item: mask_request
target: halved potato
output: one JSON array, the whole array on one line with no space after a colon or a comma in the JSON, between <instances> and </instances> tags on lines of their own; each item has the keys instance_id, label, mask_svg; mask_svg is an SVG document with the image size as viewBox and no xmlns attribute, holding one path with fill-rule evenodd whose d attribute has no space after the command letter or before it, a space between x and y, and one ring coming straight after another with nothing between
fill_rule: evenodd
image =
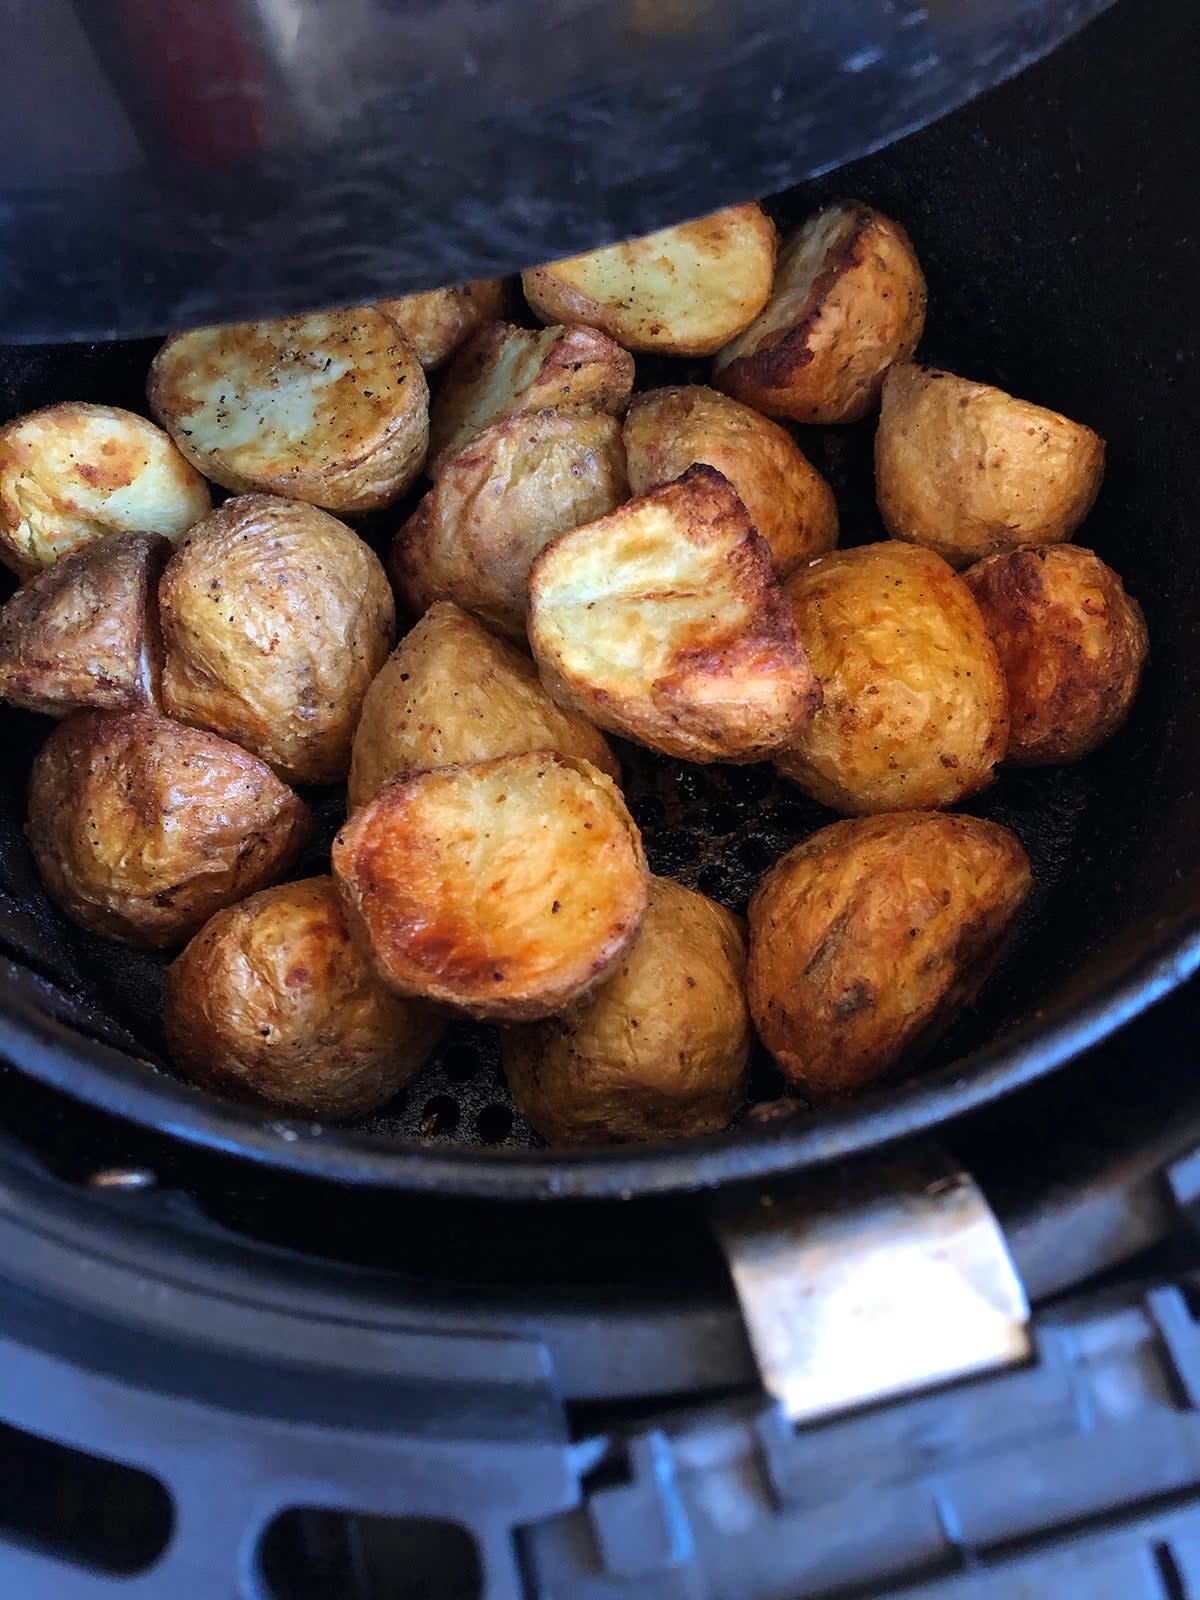
<instances>
[{"instance_id":1,"label":"halved potato","mask_svg":"<svg viewBox=\"0 0 1200 1600\"><path fill-rule=\"evenodd\" d=\"M61 558L17 590L0 611L0 698L28 710L58 717L80 709L132 710L152 707L157 701L161 650L154 593L171 545L154 533L115 533L88 543Z\"/></svg>"},{"instance_id":2,"label":"halved potato","mask_svg":"<svg viewBox=\"0 0 1200 1600\"><path fill-rule=\"evenodd\" d=\"M22 579L31 577L61 557L108 533L149 530L175 540L211 508L209 487L161 429L137 414L112 406L69 401L21 416L0 428L0 559Z\"/></svg>"},{"instance_id":3,"label":"halved potato","mask_svg":"<svg viewBox=\"0 0 1200 1600\"><path fill-rule=\"evenodd\" d=\"M777 244L775 227L758 204L752 203L726 208L699 219L526 271L522 280L526 299L544 322L580 322L599 329L631 350L695 357L713 354L759 314L771 291Z\"/></svg>"},{"instance_id":4,"label":"halved potato","mask_svg":"<svg viewBox=\"0 0 1200 1600\"><path fill-rule=\"evenodd\" d=\"M694 761L753 761L793 741L821 698L784 596L772 574L769 548L752 527L745 508L727 480L707 465L696 465L677 480L643 495L595 524L559 536L536 559L531 574L530 640L544 683L555 700L607 729L670 755Z\"/></svg>"},{"instance_id":5,"label":"halved potato","mask_svg":"<svg viewBox=\"0 0 1200 1600\"><path fill-rule=\"evenodd\" d=\"M742 500L754 526L770 547L776 573L783 577L798 564L830 549L837 543L838 513L832 491L786 431L754 410L705 386L661 388L636 396L625 419L624 436L631 490L637 495L677 477L695 463L708 463L727 478Z\"/></svg>"},{"instance_id":6,"label":"halved potato","mask_svg":"<svg viewBox=\"0 0 1200 1600\"><path fill-rule=\"evenodd\" d=\"M434 370L443 365L473 331L483 323L503 316L507 295L502 279L486 279L448 288L441 288L380 302L378 308L390 318L410 345L425 371Z\"/></svg>"},{"instance_id":7,"label":"halved potato","mask_svg":"<svg viewBox=\"0 0 1200 1600\"><path fill-rule=\"evenodd\" d=\"M647 893L647 874L640 836L614 783L590 764L548 750L392 779L344 825L333 846L333 869L346 904L375 956L379 972L398 992L453 1005L480 1019L529 1020L554 1013L595 986L613 968L641 924Z\"/></svg>"},{"instance_id":8,"label":"halved potato","mask_svg":"<svg viewBox=\"0 0 1200 1600\"><path fill-rule=\"evenodd\" d=\"M842 201L809 218L781 249L772 295L760 315L718 354L714 367L716 386L758 410L808 423L845 423L860 418L876 405L885 373L892 364L910 359L925 326L926 280L903 227L860 202Z\"/></svg>"},{"instance_id":9,"label":"halved potato","mask_svg":"<svg viewBox=\"0 0 1200 1600\"><path fill-rule=\"evenodd\" d=\"M365 512L385 506L400 496L422 469L428 441L428 391L423 371L411 347L384 313L369 307L289 319L204 328L171 336L160 349L150 369L147 392L152 409L187 458L214 481L236 492L270 492L343 513Z\"/></svg>"},{"instance_id":10,"label":"halved potato","mask_svg":"<svg viewBox=\"0 0 1200 1600\"><path fill-rule=\"evenodd\" d=\"M458 451L485 428L504 417L550 409L623 414L634 381L634 363L629 353L597 330L582 326L555 326L533 331L499 321L485 324L461 348L447 372L435 400L431 416L428 470L435 477L445 459Z\"/></svg>"},{"instance_id":11,"label":"halved potato","mask_svg":"<svg viewBox=\"0 0 1200 1600\"><path fill-rule=\"evenodd\" d=\"M437 599L449 599L509 636L525 641L529 569L534 558L555 535L607 515L629 496L620 424L611 415L545 411L508 417L486 429L441 465L434 485L395 539L390 564L392 575L409 607L419 614Z\"/></svg>"}]
</instances>

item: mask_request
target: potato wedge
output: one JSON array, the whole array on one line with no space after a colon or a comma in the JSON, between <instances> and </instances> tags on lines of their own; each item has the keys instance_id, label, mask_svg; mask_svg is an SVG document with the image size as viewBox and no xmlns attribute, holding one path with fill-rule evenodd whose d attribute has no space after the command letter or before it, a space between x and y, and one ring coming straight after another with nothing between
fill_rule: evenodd
<instances>
[{"instance_id":1,"label":"potato wedge","mask_svg":"<svg viewBox=\"0 0 1200 1600\"><path fill-rule=\"evenodd\" d=\"M149 371L148 394L151 408L186 457L212 480L235 492L273 492L347 515L388 506L414 481L423 466L428 440L428 388L415 353L387 316L371 307L289 319L204 328L171 336L160 349Z\"/></svg>"},{"instance_id":2,"label":"potato wedge","mask_svg":"<svg viewBox=\"0 0 1200 1600\"><path fill-rule=\"evenodd\" d=\"M504 316L507 297L504 281L500 279L485 279L450 288L441 288L380 302L377 308L391 319L412 348L425 371L435 370L445 364L469 335L483 323Z\"/></svg>"},{"instance_id":3,"label":"potato wedge","mask_svg":"<svg viewBox=\"0 0 1200 1600\"><path fill-rule=\"evenodd\" d=\"M760 313L771 291L777 244L775 227L758 204L732 206L699 219L526 271L521 279L527 301L545 323L583 323L598 329L631 350L692 357L712 355Z\"/></svg>"},{"instance_id":4,"label":"potato wedge","mask_svg":"<svg viewBox=\"0 0 1200 1600\"><path fill-rule=\"evenodd\" d=\"M629 496L620 424L607 414L542 411L508 417L486 429L442 463L435 483L395 539L390 562L391 574L408 606L419 615L438 599L452 600L493 628L523 642L526 635L529 569L535 556L555 535L607 515Z\"/></svg>"},{"instance_id":5,"label":"potato wedge","mask_svg":"<svg viewBox=\"0 0 1200 1600\"><path fill-rule=\"evenodd\" d=\"M536 559L531 574L530 642L544 683L555 701L607 729L670 755L698 762L756 760L792 741L819 703L820 693L782 593L772 575L769 548L752 527L745 508L727 480L707 465L696 465L677 480L643 495L598 522L558 537Z\"/></svg>"},{"instance_id":6,"label":"potato wedge","mask_svg":"<svg viewBox=\"0 0 1200 1600\"><path fill-rule=\"evenodd\" d=\"M904 228L859 201L842 201L813 216L782 247L771 297L758 317L716 356L713 383L733 397L766 413L808 423L844 423L860 419L878 403L883 377L892 364L909 360L923 333L926 304L926 282Z\"/></svg>"},{"instance_id":7,"label":"potato wedge","mask_svg":"<svg viewBox=\"0 0 1200 1600\"><path fill-rule=\"evenodd\" d=\"M134 413L112 406L67 402L27 414L0 427L0 560L22 579L30 578L63 556L113 532L151 531L176 540L212 507L209 487L160 428Z\"/></svg>"},{"instance_id":8,"label":"potato wedge","mask_svg":"<svg viewBox=\"0 0 1200 1600\"><path fill-rule=\"evenodd\" d=\"M834 547L838 533L838 513L832 491L786 431L757 412L709 388L700 385L657 389L636 396L623 425L630 489L637 495L679 476L695 463L707 463L725 476L741 498L754 526L770 547L775 571L781 578L799 564Z\"/></svg>"}]
</instances>

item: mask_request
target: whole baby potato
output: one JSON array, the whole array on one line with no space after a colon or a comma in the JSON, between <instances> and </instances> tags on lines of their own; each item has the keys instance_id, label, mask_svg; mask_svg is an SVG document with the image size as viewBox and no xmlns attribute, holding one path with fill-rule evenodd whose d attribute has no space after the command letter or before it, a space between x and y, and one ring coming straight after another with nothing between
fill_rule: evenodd
<instances>
[{"instance_id":1,"label":"whole baby potato","mask_svg":"<svg viewBox=\"0 0 1200 1600\"><path fill-rule=\"evenodd\" d=\"M484 322L502 317L505 309L506 293L503 279L476 280L460 286L430 290L379 303L378 309L390 318L410 345L425 371L435 370L446 362L472 332Z\"/></svg>"},{"instance_id":2,"label":"whole baby potato","mask_svg":"<svg viewBox=\"0 0 1200 1600\"><path fill-rule=\"evenodd\" d=\"M824 828L787 853L765 877L749 907L750 941L747 981L750 1008L760 1036L790 1083L816 1103L836 1100L863 1088L900 1061L908 1061L971 1001L988 974L1031 884L1028 861L1016 837L1000 825L969 816L909 811L843 822Z\"/></svg>"}]
</instances>

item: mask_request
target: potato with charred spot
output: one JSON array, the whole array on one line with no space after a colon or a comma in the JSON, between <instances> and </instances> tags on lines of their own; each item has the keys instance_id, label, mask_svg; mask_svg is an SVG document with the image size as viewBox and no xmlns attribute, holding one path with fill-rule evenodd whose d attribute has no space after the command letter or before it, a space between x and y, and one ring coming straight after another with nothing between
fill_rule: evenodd
<instances>
[{"instance_id":1,"label":"potato with charred spot","mask_svg":"<svg viewBox=\"0 0 1200 1600\"><path fill-rule=\"evenodd\" d=\"M378 309L388 316L411 347L425 371L435 370L446 363L470 334L485 322L503 317L507 296L503 279L476 280L461 286L436 289L378 303Z\"/></svg>"},{"instance_id":2,"label":"potato with charred spot","mask_svg":"<svg viewBox=\"0 0 1200 1600\"><path fill-rule=\"evenodd\" d=\"M389 1101L427 1061L445 1025L427 1006L394 994L377 979L367 958L352 941L334 880L323 876L266 889L214 915L168 969L163 1024L171 1057L184 1076L209 1090L270 1105L297 1116L333 1121L362 1116Z\"/></svg>"},{"instance_id":3,"label":"potato with charred spot","mask_svg":"<svg viewBox=\"0 0 1200 1600\"><path fill-rule=\"evenodd\" d=\"M744 995L745 939L737 919L718 904L670 880L653 877L642 929L612 976L589 998L555 1018L506 1029L501 1039L504 1066L516 1109L553 1145L573 1145L680 1139L716 1132L727 1126L745 1099L752 1034Z\"/></svg>"},{"instance_id":4,"label":"potato with charred spot","mask_svg":"<svg viewBox=\"0 0 1200 1600\"><path fill-rule=\"evenodd\" d=\"M1020 764L1037 765L1076 761L1105 741L1123 724L1134 701L1148 650L1146 626L1140 606L1126 593L1120 577L1090 550L1066 543L991 555L962 574L980 608L1006 678L1011 708L1007 759Z\"/></svg>"},{"instance_id":5,"label":"potato with charred spot","mask_svg":"<svg viewBox=\"0 0 1200 1600\"><path fill-rule=\"evenodd\" d=\"M1016 837L998 824L962 815L912 811L841 822L821 830L786 854L765 877L749 907L750 938L747 983L750 1008L760 1036L789 1082L816 1103L835 1101L869 1085L899 1062L907 1063L972 1000L991 968L1031 884L1028 860Z\"/></svg>"},{"instance_id":6,"label":"potato with charred spot","mask_svg":"<svg viewBox=\"0 0 1200 1600\"><path fill-rule=\"evenodd\" d=\"M127 944L151 948L183 943L216 911L284 876L312 828L308 808L258 758L212 734L182 726L153 712L88 712L70 717L55 729L34 761L30 780L28 835L37 866L50 897L81 927Z\"/></svg>"},{"instance_id":7,"label":"potato with charred spot","mask_svg":"<svg viewBox=\"0 0 1200 1600\"><path fill-rule=\"evenodd\" d=\"M481 1020L531 1020L552 1014L595 987L613 969L640 926L646 903L647 873L639 834L613 781L586 762L543 750L393 779L351 817L333 844L333 870L355 929L373 950L378 972L398 993L454 1006Z\"/></svg>"}]
</instances>

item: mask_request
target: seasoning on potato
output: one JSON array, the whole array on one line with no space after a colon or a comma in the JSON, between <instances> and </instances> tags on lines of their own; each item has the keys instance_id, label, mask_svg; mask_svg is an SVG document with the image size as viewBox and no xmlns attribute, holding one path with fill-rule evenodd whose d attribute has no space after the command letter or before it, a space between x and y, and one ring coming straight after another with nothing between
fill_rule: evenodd
<instances>
[{"instance_id":1,"label":"seasoning on potato","mask_svg":"<svg viewBox=\"0 0 1200 1600\"><path fill-rule=\"evenodd\" d=\"M907 1063L972 1000L989 972L1031 884L1028 860L1016 837L996 823L962 815L908 812L835 823L788 852L764 878L749 907L750 938L747 983L750 1008L760 1036L787 1079L815 1103L830 1102L862 1089L900 1062Z\"/></svg>"},{"instance_id":2,"label":"seasoning on potato","mask_svg":"<svg viewBox=\"0 0 1200 1600\"><path fill-rule=\"evenodd\" d=\"M926 545L959 568L991 554L1023 546L1047 544L1067 539L1092 507L1104 473L1104 442L1091 429L998 389L931 368L903 364L888 373L875 445L877 498L884 523L893 538Z\"/></svg>"},{"instance_id":3,"label":"seasoning on potato","mask_svg":"<svg viewBox=\"0 0 1200 1600\"><path fill-rule=\"evenodd\" d=\"M367 691L354 741L347 797L350 810L368 801L386 780L395 776L537 750L550 750L589 762L616 780L621 771L602 733L588 721L560 708L548 697L530 660L511 644L488 633L482 625L450 602L437 602L402 640Z\"/></svg>"},{"instance_id":4,"label":"seasoning on potato","mask_svg":"<svg viewBox=\"0 0 1200 1600\"><path fill-rule=\"evenodd\" d=\"M60 717L81 709L132 710L151 707L157 702L160 649L154 591L171 545L156 533L110 533L67 554L19 588L0 611L0 698L30 711Z\"/></svg>"},{"instance_id":5,"label":"seasoning on potato","mask_svg":"<svg viewBox=\"0 0 1200 1600\"><path fill-rule=\"evenodd\" d=\"M85 712L73 715L57 727L35 759L31 774L27 833L40 874L51 898L81 927L134 946L165 947L188 939L213 913L283 876L312 828L308 807L256 757L211 733L188 728L152 712Z\"/></svg>"},{"instance_id":6,"label":"seasoning on potato","mask_svg":"<svg viewBox=\"0 0 1200 1600\"><path fill-rule=\"evenodd\" d=\"M755 531L740 499L720 472L698 464L677 480L631 501L610 516L553 540L533 564L530 583L530 640L543 681L555 701L607 729L670 755L698 762L755 760L792 742L820 701L820 693L784 596L772 573L769 548Z\"/></svg>"},{"instance_id":7,"label":"seasoning on potato","mask_svg":"<svg viewBox=\"0 0 1200 1600\"><path fill-rule=\"evenodd\" d=\"M980 608L1006 678L1010 704L1009 761L1033 766L1080 759L1110 737L1125 721L1137 691L1148 648L1145 621L1138 603L1126 594L1120 577L1091 551L1068 543L992 555L962 574Z\"/></svg>"},{"instance_id":8,"label":"seasoning on potato","mask_svg":"<svg viewBox=\"0 0 1200 1600\"><path fill-rule=\"evenodd\" d=\"M382 564L366 544L344 524L310 505L256 494L231 499L196 526L168 563L158 591L164 648L163 709L179 720L217 732L261 756L291 783L329 783L345 778L362 698L389 654L394 628L394 603Z\"/></svg>"},{"instance_id":9,"label":"seasoning on potato","mask_svg":"<svg viewBox=\"0 0 1200 1600\"><path fill-rule=\"evenodd\" d=\"M488 279L450 288L441 288L380 302L377 308L390 318L410 345L425 371L435 370L445 364L469 335L484 322L500 318L505 310L507 296L503 279Z\"/></svg>"},{"instance_id":10,"label":"seasoning on potato","mask_svg":"<svg viewBox=\"0 0 1200 1600\"><path fill-rule=\"evenodd\" d=\"M635 495L677 478L695 463L707 463L727 478L741 499L754 526L770 547L775 571L782 578L798 564L832 548L838 540L838 513L831 489L785 430L743 404L702 385L660 388L636 396L623 426L630 487Z\"/></svg>"},{"instance_id":11,"label":"seasoning on potato","mask_svg":"<svg viewBox=\"0 0 1200 1600\"><path fill-rule=\"evenodd\" d=\"M807 423L847 423L861 418L878 403L882 382L890 365L909 360L923 333L926 305L926 282L906 232L899 224L862 203L847 200L834 204L810 218L782 247L770 300L756 319L717 354L714 383L733 397L768 414Z\"/></svg>"},{"instance_id":12,"label":"seasoning on potato","mask_svg":"<svg viewBox=\"0 0 1200 1600\"><path fill-rule=\"evenodd\" d=\"M299 1116L335 1121L364 1115L390 1100L428 1060L445 1025L427 1006L394 994L375 977L367 957L353 944L334 880L324 876L266 889L213 916L168 969L163 1026L175 1065L192 1081L219 1092L272 1105Z\"/></svg>"},{"instance_id":13,"label":"seasoning on potato","mask_svg":"<svg viewBox=\"0 0 1200 1600\"><path fill-rule=\"evenodd\" d=\"M586 1000L555 1018L505 1029L502 1039L503 1063L516 1108L549 1143L560 1145L684 1138L715 1132L727 1126L745 1099L751 1031L744 993L745 943L737 918L716 903L670 880L653 877L642 929L612 976Z\"/></svg>"},{"instance_id":14,"label":"seasoning on potato","mask_svg":"<svg viewBox=\"0 0 1200 1600\"><path fill-rule=\"evenodd\" d=\"M369 944L382 977L401 993L455 1006L478 1019L531 1020L556 1012L594 987L613 969L640 926L646 903L647 871L638 831L613 781L589 763L544 750L392 779L344 825L333 846L333 869L353 924Z\"/></svg>"},{"instance_id":15,"label":"seasoning on potato","mask_svg":"<svg viewBox=\"0 0 1200 1600\"><path fill-rule=\"evenodd\" d=\"M211 508L209 487L161 429L137 414L107 405L65 402L19 417L0 428L0 560L24 580L88 543L113 532L150 531L175 540Z\"/></svg>"},{"instance_id":16,"label":"seasoning on potato","mask_svg":"<svg viewBox=\"0 0 1200 1600\"><path fill-rule=\"evenodd\" d=\"M948 565L931 551L890 542L832 553L793 573L785 584L799 634L823 690L823 705L776 759L776 768L823 804L850 815L950 805L988 785L1005 753L1008 731L1007 693L999 662L972 593Z\"/></svg>"},{"instance_id":17,"label":"seasoning on potato","mask_svg":"<svg viewBox=\"0 0 1200 1600\"><path fill-rule=\"evenodd\" d=\"M691 357L712 355L760 313L771 291L777 244L775 227L758 204L732 206L699 219L524 272L522 284L528 302L544 322L578 322L598 328L630 350Z\"/></svg>"},{"instance_id":18,"label":"seasoning on potato","mask_svg":"<svg viewBox=\"0 0 1200 1600\"><path fill-rule=\"evenodd\" d=\"M161 347L149 371L148 394L151 408L186 457L212 480L238 493L261 492L283 495L347 515L382 508L398 498L421 471L428 441L428 388L417 357L387 315L369 307L289 319L204 328L174 335Z\"/></svg>"},{"instance_id":19,"label":"seasoning on potato","mask_svg":"<svg viewBox=\"0 0 1200 1600\"><path fill-rule=\"evenodd\" d=\"M553 536L609 514L629 496L620 424L611 415L544 411L507 417L483 431L440 465L435 483L396 537L389 567L404 600L418 615L437 599L449 599L512 638L525 641L529 570L533 560Z\"/></svg>"}]
</instances>

